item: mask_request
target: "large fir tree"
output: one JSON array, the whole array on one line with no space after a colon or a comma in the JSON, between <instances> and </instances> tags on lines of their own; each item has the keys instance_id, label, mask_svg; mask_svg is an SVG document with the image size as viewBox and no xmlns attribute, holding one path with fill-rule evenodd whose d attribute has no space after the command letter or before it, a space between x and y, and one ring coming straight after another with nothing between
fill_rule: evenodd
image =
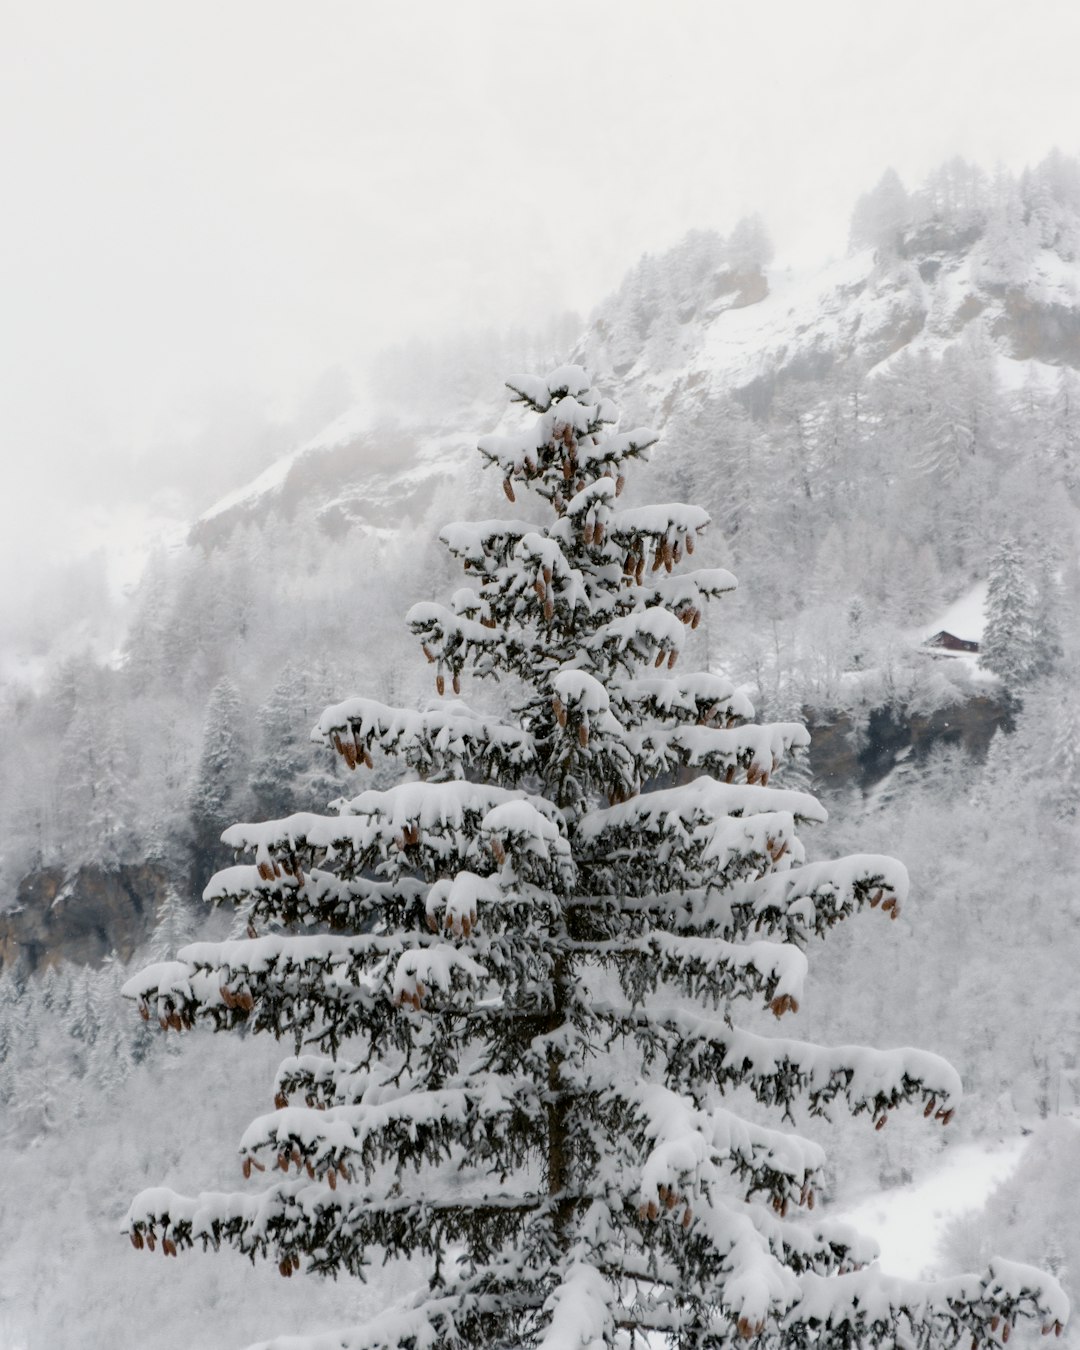
<instances>
[{"instance_id":1,"label":"large fir tree","mask_svg":"<svg viewBox=\"0 0 1080 1350\"><path fill-rule=\"evenodd\" d=\"M207 895L250 907L250 938L191 947L129 981L125 992L164 1027L248 1027L294 1038L298 1054L279 1069L274 1111L253 1121L239 1147L249 1190L187 1198L159 1188L136 1198L128 1219L133 1245L172 1253L196 1243L272 1258L282 1272L359 1273L387 1258L426 1256L431 1282L408 1304L351 1332L310 1341L322 1347L537 1346L547 1350L644 1344L643 1333L695 1350L748 1340L759 1346L953 1345L961 1334L990 1343L1024 1315L1058 1328L1067 1311L1059 1287L1036 1271L996 1260L987 1274L914 1285L880 1275L871 1243L810 1213L824 1160L815 1143L758 1122L761 1108L824 1114L836 1103L881 1125L904 1103L948 1124L961 1088L955 1071L929 1052L819 1046L742 1029L732 1018L741 999L785 1015L802 998L805 941L864 906L896 918L908 884L899 862L869 855L806 865L795 824L824 818L812 796L767 786L783 755L807 742L800 724L753 725L749 704L722 677L673 669L705 603L735 586L726 571L680 569L708 518L693 505L619 506L625 474L656 440L651 432L614 430L614 410L572 366L508 383L534 416L526 430L479 443L511 502L532 489L521 517L449 525L441 536L473 584L409 612L441 696L420 712L355 697L324 711L316 732L362 773L379 753L402 756L413 779L338 803L339 813L232 826L224 841L255 859L217 874ZM503 679L505 718L457 700L465 674Z\"/></svg>"}]
</instances>

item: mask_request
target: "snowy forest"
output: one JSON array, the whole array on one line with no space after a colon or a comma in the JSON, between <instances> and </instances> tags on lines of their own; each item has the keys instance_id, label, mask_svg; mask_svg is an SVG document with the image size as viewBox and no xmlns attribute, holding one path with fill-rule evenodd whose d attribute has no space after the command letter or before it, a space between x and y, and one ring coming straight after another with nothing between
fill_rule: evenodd
<instances>
[{"instance_id":1,"label":"snowy forest","mask_svg":"<svg viewBox=\"0 0 1080 1350\"><path fill-rule=\"evenodd\" d=\"M656 434L648 456L624 448L561 504L599 550L606 528L629 558L656 503L688 503L669 529L711 582L672 595L679 643L655 640L658 660L711 680L709 702L754 712L731 759L753 788L784 794L809 866L843 856L901 859L911 879L806 934L806 992L782 1004L779 1036L850 1048L920 1047L956 1067L963 1089L945 1130L905 1099L827 1117L804 1103L792 1109L815 1169L815 1219L844 1218L918 1180L1009 1155L1000 1183L929 1224L919 1255L901 1274L936 1279L984 1269L993 1258L1028 1264L1080 1299L1080 898L1075 889L1080 794L1080 162L1056 151L1018 176L956 160L906 187L891 169L856 203L847 253L818 270L775 267L766 221L746 216L729 235L693 230L673 250L644 257L589 317L385 350L370 371L370 397L198 504L184 538L157 545L120 595L107 583L104 560L65 577L11 630L0 684L0 1126L11 1164L0 1209L0 1348L71 1344L241 1345L359 1325L425 1284L427 1267L408 1250L362 1280L283 1277L278 1262L185 1250L168 1263L134 1249L127 1208L144 1187L196 1194L236 1185L250 1120L268 1110L293 1033L219 1035L221 1005L170 1003L171 1030L152 1012L179 951L215 939L230 948L287 925L259 890L210 886L238 857L280 839L241 823L324 813L332 803L441 772L465 785L502 779L417 752L377 754L334 737L363 725L367 748L391 741L362 700L428 715L438 689L498 716L530 685L531 671L504 661L514 693L497 692L447 657L441 606L453 603L479 670L487 617L459 588L481 584L482 544L445 533L450 522L532 516L517 499L531 473L507 451L526 404L541 415L554 391L517 384L515 372L586 371L597 397ZM678 781L735 787L718 752L667 748L639 775L646 804ZM608 695L567 679L556 721L604 747ZM587 821L589 795L624 811L631 780L588 776L558 807ZM1054 1330L1061 1307L1050 1293L1013 1343ZM467 960L424 977L458 993ZM927 1114L949 1097L941 1083L926 1092Z\"/></svg>"}]
</instances>

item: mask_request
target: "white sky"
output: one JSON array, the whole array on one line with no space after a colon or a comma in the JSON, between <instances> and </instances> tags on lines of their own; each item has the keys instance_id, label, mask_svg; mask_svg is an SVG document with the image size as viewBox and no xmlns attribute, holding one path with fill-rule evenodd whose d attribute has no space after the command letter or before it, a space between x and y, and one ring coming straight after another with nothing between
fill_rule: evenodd
<instances>
[{"instance_id":1,"label":"white sky","mask_svg":"<svg viewBox=\"0 0 1080 1350\"><path fill-rule=\"evenodd\" d=\"M178 445L223 402L287 417L319 374L334 365L356 374L371 351L414 333L449 332L457 326L528 324L561 307L589 311L643 251L667 247L691 227L729 228L740 214L760 209L784 258L802 260L842 250L851 202L891 164L911 186L951 154L1015 168L1080 144L1080 5L1074 0L709 0L542 0L385 0L0 0L0 454L19 509L8 513L7 538L56 539L75 499L93 500L112 465ZM37 510L53 506L46 532Z\"/></svg>"}]
</instances>

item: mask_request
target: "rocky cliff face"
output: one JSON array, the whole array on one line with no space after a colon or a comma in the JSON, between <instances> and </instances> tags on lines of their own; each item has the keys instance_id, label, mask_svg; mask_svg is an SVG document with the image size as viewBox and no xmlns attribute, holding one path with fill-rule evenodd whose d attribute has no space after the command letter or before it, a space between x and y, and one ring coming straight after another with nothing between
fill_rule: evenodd
<instances>
[{"instance_id":1,"label":"rocky cliff face","mask_svg":"<svg viewBox=\"0 0 1080 1350\"><path fill-rule=\"evenodd\" d=\"M114 949L125 961L150 937L166 882L164 872L147 865L125 865L109 871L87 866L68 876L55 867L32 873L19 886L16 907L0 914L0 971L19 966L29 974L66 961L97 965Z\"/></svg>"},{"instance_id":2,"label":"rocky cliff face","mask_svg":"<svg viewBox=\"0 0 1080 1350\"><path fill-rule=\"evenodd\" d=\"M1010 729L1012 711L1007 701L982 695L934 712L911 717L899 716L884 708L872 713L865 728L858 730L846 714L824 723L806 719L811 733L810 766L815 783L824 789L838 791L851 786L868 792L904 760L918 764L937 746L958 746L978 760L984 758L996 729Z\"/></svg>"}]
</instances>

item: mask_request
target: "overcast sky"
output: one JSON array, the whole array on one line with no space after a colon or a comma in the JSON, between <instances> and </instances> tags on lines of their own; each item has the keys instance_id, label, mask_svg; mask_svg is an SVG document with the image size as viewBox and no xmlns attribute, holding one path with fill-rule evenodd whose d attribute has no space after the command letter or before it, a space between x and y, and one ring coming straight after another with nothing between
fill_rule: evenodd
<instances>
[{"instance_id":1,"label":"overcast sky","mask_svg":"<svg viewBox=\"0 0 1080 1350\"><path fill-rule=\"evenodd\" d=\"M1069 153L1080 149L1080 4L1075 0L903 0L711 0L707 3L631 0L418 0L376 4L363 0L0 0L0 452L19 508L7 518L9 541L27 521L39 540L37 506L95 498L95 472L139 455L172 453L224 408L288 418L320 373L336 366L355 376L373 350L416 333L445 333L459 326L527 324L565 306L587 313L644 251L664 248L693 226L728 229L743 212L761 210L784 258L800 261L841 251L851 202L892 164L910 186L951 154L1019 169L1057 144Z\"/></svg>"}]
</instances>

